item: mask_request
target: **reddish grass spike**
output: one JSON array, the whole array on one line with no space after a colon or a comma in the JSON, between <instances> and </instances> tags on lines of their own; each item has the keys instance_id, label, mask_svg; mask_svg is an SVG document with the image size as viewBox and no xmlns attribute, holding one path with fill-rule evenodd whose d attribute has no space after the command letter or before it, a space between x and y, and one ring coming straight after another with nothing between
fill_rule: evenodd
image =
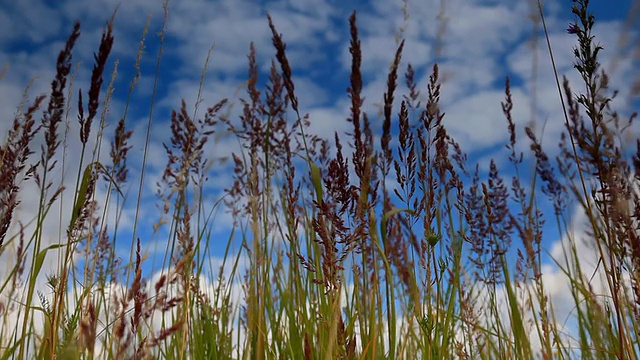
<instances>
[{"instance_id":1,"label":"reddish grass spike","mask_svg":"<svg viewBox=\"0 0 640 360\"><path fill-rule=\"evenodd\" d=\"M128 170L126 165L127 161L127 155L132 146L128 145L128 141L133 134L133 130L126 131L124 117L118 123L115 132L114 139L111 143L111 147L110 156L112 161L112 165L107 167L107 170L113 177L118 184L122 184L126 182L127 178Z\"/></svg>"},{"instance_id":2,"label":"reddish grass spike","mask_svg":"<svg viewBox=\"0 0 640 360\"><path fill-rule=\"evenodd\" d=\"M84 106L83 102L82 89L78 89L78 101L77 99L78 113L77 117L80 125L80 134L81 142L85 143L86 142L82 140L83 135L85 131L84 129L85 119Z\"/></svg>"},{"instance_id":3,"label":"reddish grass spike","mask_svg":"<svg viewBox=\"0 0 640 360\"><path fill-rule=\"evenodd\" d=\"M420 101L418 101L419 95L420 97L420 92L417 87L417 84L415 80L415 72L412 65L410 63L407 65L407 69L405 73L405 79L406 85L409 90L409 95L404 95L404 99L408 102L408 106L411 108L420 108Z\"/></svg>"},{"instance_id":4,"label":"reddish grass spike","mask_svg":"<svg viewBox=\"0 0 640 360\"><path fill-rule=\"evenodd\" d=\"M429 83L427 86L428 93L428 97L426 106L426 110L424 122L425 122L424 126L426 130L430 130L440 125L441 116L438 116L440 113L438 102L439 103L440 90L439 77L439 68L437 64L433 64L432 73L429 78Z\"/></svg>"},{"instance_id":5,"label":"reddish grass spike","mask_svg":"<svg viewBox=\"0 0 640 360\"><path fill-rule=\"evenodd\" d=\"M392 162L392 153L389 145L391 138L391 120L394 97L394 92L397 85L397 72L401 59L402 52L404 45L404 39L398 47L390 70L388 75L387 84L387 90L384 95L384 113L383 130L381 140L381 145L383 153L383 159L384 161L382 171L383 179L388 174L391 162Z\"/></svg>"},{"instance_id":6,"label":"reddish grass spike","mask_svg":"<svg viewBox=\"0 0 640 360\"><path fill-rule=\"evenodd\" d=\"M89 301L88 304L82 312L82 318L80 322L80 341L83 348L87 350L91 354L93 354L96 341L96 331L98 323L97 318L96 310L94 305L92 301Z\"/></svg>"},{"instance_id":7,"label":"reddish grass spike","mask_svg":"<svg viewBox=\"0 0 640 360\"><path fill-rule=\"evenodd\" d=\"M295 112L298 113L298 101L295 95L294 86L291 69L285 52L286 46L282 39L282 35L278 33L273 23L271 16L267 12L267 15L269 26L272 32L272 40L273 44L276 49L276 57L281 67L284 84L292 107Z\"/></svg>"},{"instance_id":8,"label":"reddish grass spike","mask_svg":"<svg viewBox=\"0 0 640 360\"><path fill-rule=\"evenodd\" d=\"M511 93L510 83L510 79L507 75L505 82L505 101L501 103L503 113L507 120L508 126L508 130L510 137L509 143L511 147L509 148L513 150L515 149L516 136L515 125L512 117L512 113L513 105Z\"/></svg>"},{"instance_id":9,"label":"reddish grass spike","mask_svg":"<svg viewBox=\"0 0 640 360\"><path fill-rule=\"evenodd\" d=\"M313 359L313 352L310 339L307 332L305 332L304 335L304 341L303 339L304 345L304 356L305 360L309 360Z\"/></svg>"},{"instance_id":10,"label":"reddish grass spike","mask_svg":"<svg viewBox=\"0 0 640 360\"><path fill-rule=\"evenodd\" d=\"M256 61L256 54L254 42L250 42L250 51L248 56L249 64L248 76L247 87L247 93L249 94L253 107L255 108L259 107L260 101L260 92L257 88L258 76L259 73L258 68Z\"/></svg>"},{"instance_id":11,"label":"reddish grass spike","mask_svg":"<svg viewBox=\"0 0 640 360\"><path fill-rule=\"evenodd\" d=\"M85 119L79 115L81 128L80 131L80 138L82 143L85 145L88 139L92 122L96 115L99 105L100 92L103 81L103 74L107 60L112 48L114 40L112 33L113 23L113 18L107 25L102 35L102 38L99 47L98 53L94 54L95 62L92 73L89 93L88 112L88 117Z\"/></svg>"},{"instance_id":12,"label":"reddish grass spike","mask_svg":"<svg viewBox=\"0 0 640 360\"><path fill-rule=\"evenodd\" d=\"M34 138L39 128L34 129L35 122L34 115L45 98L44 96L39 96L34 101L30 107L21 115L14 118L13 125L8 134L7 141L4 145L0 146L0 184L0 251L1 253L5 237L13 218L13 212L20 202L17 195L20 189L19 185L18 176L25 168L28 157L33 153L29 146L30 143ZM29 171L27 171L27 178L29 175Z\"/></svg>"},{"instance_id":13,"label":"reddish grass spike","mask_svg":"<svg viewBox=\"0 0 640 360\"><path fill-rule=\"evenodd\" d=\"M116 349L115 358L119 358L126 349L130 340L131 334L125 334L126 328L126 311L125 304L120 305L121 307L114 325L113 332L115 339ZM119 303L116 298L115 304Z\"/></svg>"},{"instance_id":14,"label":"reddish grass spike","mask_svg":"<svg viewBox=\"0 0 640 360\"><path fill-rule=\"evenodd\" d=\"M46 148L43 154L43 164L45 171L49 171L49 162L53 157L59 144L57 132L57 127L61 120L63 115L65 102L64 91L71 66L72 50L76 41L80 35L80 23L75 23L73 30L65 45L65 48L59 53L56 68L56 74L51 86L51 93L48 107L43 116L43 125L45 128L45 138Z\"/></svg>"},{"instance_id":15,"label":"reddish grass spike","mask_svg":"<svg viewBox=\"0 0 640 360\"><path fill-rule=\"evenodd\" d=\"M356 149L360 148L362 143L360 123L360 114L363 101L361 94L363 84L362 82L361 67L362 55L360 45L360 41L358 37L358 31L356 19L356 12L354 11L350 17L349 21L351 37L349 50L352 56L351 72L350 77L350 85L348 89L349 96L351 99L351 117L349 120L353 123L354 131L353 135L354 141L354 146ZM356 168L356 172L361 171L362 170Z\"/></svg>"},{"instance_id":16,"label":"reddish grass spike","mask_svg":"<svg viewBox=\"0 0 640 360\"><path fill-rule=\"evenodd\" d=\"M262 113L267 116L268 119L277 119L283 115L285 111L285 102L283 99L283 79L278 72L275 64L273 61L269 78L269 82L265 96L266 107L262 109ZM271 131L276 129L267 129ZM272 122L269 126L273 126ZM278 150L276 148L272 150Z\"/></svg>"},{"instance_id":17,"label":"reddish grass spike","mask_svg":"<svg viewBox=\"0 0 640 360\"><path fill-rule=\"evenodd\" d=\"M542 148L531 128L527 127L525 129L526 134L532 142L531 145L531 150L533 151L536 158L536 171L545 184L542 190L553 202L556 215L560 215L566 206L566 200L564 197L566 190L563 184L557 180L554 174L554 167L552 166L549 158Z\"/></svg>"},{"instance_id":18,"label":"reddish grass spike","mask_svg":"<svg viewBox=\"0 0 640 360\"><path fill-rule=\"evenodd\" d=\"M183 322L181 321L177 321L168 328L163 329L157 337L151 342L151 346L155 346L159 344L170 336L178 331L182 328Z\"/></svg>"}]
</instances>

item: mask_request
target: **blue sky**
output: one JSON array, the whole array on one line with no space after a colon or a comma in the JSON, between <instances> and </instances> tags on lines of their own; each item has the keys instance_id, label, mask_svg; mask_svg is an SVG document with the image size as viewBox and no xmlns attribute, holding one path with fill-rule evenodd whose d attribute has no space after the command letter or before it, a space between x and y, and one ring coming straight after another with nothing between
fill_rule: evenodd
<instances>
[{"instance_id":1,"label":"blue sky","mask_svg":"<svg viewBox=\"0 0 640 360\"><path fill-rule=\"evenodd\" d=\"M348 131L349 102L346 93L350 66L348 16L357 9L363 56L365 109L371 115L374 125L379 125L378 106L382 101L388 69L396 48L396 38L401 32L406 41L401 70L410 62L417 71L419 88L425 93L430 68L437 60L443 76L442 101L447 127L473 162L478 161L485 170L493 156L500 165L506 165L504 146L508 138L500 103L504 97L504 80L507 75L513 78L514 116L522 137L524 125L532 124L540 136L545 120L544 142L553 150L563 125L557 93L544 40L533 32L534 24L528 16L537 7L529 1L495 0L428 0L408 1L408 19L403 18L402 1L310 0L255 1L243 0L176 0L169 3L168 21L152 130L147 178L145 183L142 219L158 221L156 186L166 162L162 143L169 140L168 126L171 109L178 109L183 98L193 110L207 51L214 46L203 90L201 111L225 97L230 99L237 114L247 70L247 55L250 41L254 41L261 70L267 70L275 54L265 15L268 11L285 40L302 112L310 114L312 131L330 139L335 131ZM11 119L27 84L34 79L29 91L30 97L47 92L54 73L55 59L76 20L81 20L82 30L73 61L81 61L75 87L87 88L93 53L97 49L103 26L119 3L115 26L115 44L105 78L107 83L115 60L119 60L118 77L108 119L113 125L122 115L138 45L149 14L151 18L139 83L134 92L127 125L134 130L129 203L133 208L144 137L149 111L158 47L158 34L164 16L161 1L133 0L120 3L113 0L77 1L19 0L0 4L0 66L9 69L0 82L0 116ZM593 10L598 20L595 31L596 39L605 45L602 60L620 94L614 106L627 116L638 102L630 93L631 79L638 79L640 63L631 61L629 47L619 47L631 0L593 0ZM560 75L566 75L577 87L578 77L572 67L571 49L575 39L565 31L572 18L569 0L544 1L545 14ZM230 164L213 172L207 186L210 193L205 202L211 206L231 180ZM223 136L208 144L207 153L224 158L239 149L235 139ZM231 218L221 210L214 219L215 235L224 237L231 229ZM74 140L69 143L69 180L76 176L72 161L77 155L78 143ZM29 193L24 193L23 205L19 215L28 218L33 211ZM133 211L128 209L121 223L123 234L131 230ZM554 231L544 240L552 254L559 244ZM537 78L531 79L533 55L537 54ZM144 240L151 252L152 242L166 240L159 237ZM5 135L10 122L0 122L0 133ZM638 31L625 32L638 45ZM522 138L519 145L526 154L529 143ZM140 235L145 238L150 229L140 229ZM637 18L628 29L638 29Z\"/></svg>"}]
</instances>

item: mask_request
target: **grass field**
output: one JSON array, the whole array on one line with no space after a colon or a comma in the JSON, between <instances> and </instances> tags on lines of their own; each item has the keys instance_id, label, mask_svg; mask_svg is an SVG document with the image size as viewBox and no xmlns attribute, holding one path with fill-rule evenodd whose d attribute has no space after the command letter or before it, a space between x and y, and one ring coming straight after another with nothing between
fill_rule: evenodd
<instances>
[{"instance_id":1,"label":"grass field","mask_svg":"<svg viewBox=\"0 0 640 360\"><path fill-rule=\"evenodd\" d=\"M559 146L543 147L539 127L516 128L510 78L505 79L502 109L509 141L504 144L509 170L490 160L486 177L447 130L447 111L441 104L442 75L435 63L426 84L417 83L411 66L401 68L404 42L389 51L391 60L380 114L382 127L375 128L363 105L362 53L356 12L349 18L351 67L348 94L350 104L349 131L325 139L311 132L310 123L294 83L283 34L277 30L277 23L268 16L276 56L267 81L260 79L255 47L250 47L244 99L234 104L222 98L198 117L185 103L171 114L170 141L165 144L166 165L158 185L157 214L141 205L142 184L128 184L132 130L126 114L113 122L107 111L116 73L105 75L114 41L112 19L108 22L95 55L89 91L74 90L73 48L81 32L77 23L58 57L49 95L26 96L0 146L0 252L6 261L0 288L0 359L228 359L637 359L640 355L640 143L633 118L616 113L616 87L600 64L601 50L588 0L566 1L577 19L565 29L575 37L573 59L581 84L555 76L563 112L554 117L565 125ZM215 205L232 213L234 232L226 239L212 239L213 210L202 202L210 170L215 164L204 149L221 132L233 133L243 150L233 155L233 183ZM148 272L143 234L157 233L159 227L169 228L160 272ZM571 295L562 306L571 310L569 318L558 318L557 304L549 300L549 286L567 286ZM20 212L25 191L37 194L36 214ZM78 137L82 148L77 166L67 152L68 137ZM130 239L115 238L123 221L134 223ZM544 249L543 237L562 237L562 249ZM122 257L115 249L117 241L131 242L130 257ZM222 263L210 263L213 247L225 249ZM571 224L576 213L584 214L578 237ZM560 270L560 278L549 279L550 265ZM124 204L138 204L129 219ZM145 162L149 148L150 121L146 131ZM241 109L238 116L229 116L231 104ZM64 130L77 121L79 133ZM551 235L542 232L551 223L556 230ZM584 259L597 260L585 272ZM640 75L630 80L640 90ZM63 184L63 176L76 181Z\"/></svg>"}]
</instances>

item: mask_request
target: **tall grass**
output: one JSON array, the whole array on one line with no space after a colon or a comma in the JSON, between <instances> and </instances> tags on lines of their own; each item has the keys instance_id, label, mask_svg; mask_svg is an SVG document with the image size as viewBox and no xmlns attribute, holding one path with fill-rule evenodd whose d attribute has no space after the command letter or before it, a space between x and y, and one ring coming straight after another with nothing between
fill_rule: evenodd
<instances>
[{"instance_id":1,"label":"tall grass","mask_svg":"<svg viewBox=\"0 0 640 360\"><path fill-rule=\"evenodd\" d=\"M155 107L155 89L151 105L136 205L130 259L117 257L115 246L127 198L132 130L127 117L130 101L110 136L108 108L117 66L105 91L104 76L113 42L113 18L106 25L96 55L88 93L72 90L72 52L82 28L76 23L57 61L50 96L38 96L20 107L0 149L0 251L10 262L2 280L0 351L1 358L74 359L112 358L311 359L532 359L536 358L635 359L640 355L640 238L637 231L640 218L640 139L632 149L627 140L634 116L625 119L615 111L615 93L598 59L602 50L593 33L594 21L586 0L574 0L572 11L576 19L566 30L577 38L573 52L580 85L558 78L558 100L563 106L564 131L558 148L548 153L533 127L525 127L526 140L518 137L510 79L506 77L502 107L509 139L505 147L510 169L501 168L491 159L486 176L448 132L445 111L440 104L442 83L438 65L433 64L427 84L416 84L413 66L401 69L404 40L393 50L381 112L382 128L377 130L364 107L361 45L355 12L349 19L351 63L349 132L325 139L312 133L294 84L285 42L271 17L267 18L276 53L264 89L260 89L255 47L249 46L247 91L238 118L228 116L226 98L208 108L200 118L184 103L170 115L170 138L164 147L167 161L158 186L159 220L155 225L139 214ZM218 202L234 215L233 230L225 244L212 237L213 210L204 207L205 187L212 160L203 150L213 134L227 131L237 138L243 150L233 155L233 183ZM545 277L546 252L542 238L562 236L563 257L555 260L572 296L570 321L557 317ZM142 235L163 227L168 229L161 272L145 273ZM16 216L25 189L37 189L37 212L27 219ZM80 150L77 168L65 146L75 134L60 129L61 125L79 130ZM576 208L588 218L583 237L576 237L570 225ZM595 253L598 270L592 274L584 271L585 248ZM225 251L220 269L211 266L212 249ZM542 234L547 220L555 221L558 233ZM75 169L73 186L63 180L67 166ZM554 214L542 214L543 201L550 201ZM400 82L408 89L397 105ZM519 151L522 140L531 150L526 154ZM135 67L139 71L144 35ZM110 142L109 154L100 148ZM130 94L138 83L131 81Z\"/></svg>"}]
</instances>

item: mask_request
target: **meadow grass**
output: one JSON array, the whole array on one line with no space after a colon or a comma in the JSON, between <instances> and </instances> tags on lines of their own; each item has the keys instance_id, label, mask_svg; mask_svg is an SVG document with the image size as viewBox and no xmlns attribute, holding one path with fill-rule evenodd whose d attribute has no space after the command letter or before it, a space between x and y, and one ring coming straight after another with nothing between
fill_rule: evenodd
<instances>
[{"instance_id":1,"label":"meadow grass","mask_svg":"<svg viewBox=\"0 0 640 360\"><path fill-rule=\"evenodd\" d=\"M103 79L113 42L113 18L107 23L95 57L89 91L73 97L72 51L81 31L77 23L58 57L50 95L24 100L0 149L0 253L9 260L0 287L0 357L26 359L160 358L181 359L532 359L536 358L635 359L640 355L640 238L637 231L640 218L640 139L629 148L632 121L614 112L615 98L607 75L598 63L601 48L592 32L595 20L585 0L574 0L572 10L577 20L566 29L575 36L574 63L583 83L575 85L557 77L558 99L563 105L564 132L558 147L547 153L533 128L524 129L527 139L518 139L509 77L505 79L503 110L509 140L505 145L510 169L500 169L492 159L485 177L447 130L447 119L440 104L441 74L434 63L427 84L416 84L413 67L400 68L405 42L393 50L381 114L383 129L375 129L363 105L362 56L355 12L349 19L351 64L349 132L326 140L310 132L311 121L298 99L284 39L268 16L276 55L264 89L259 89L256 49L250 45L246 91L238 118L227 116L227 99L213 104L198 118L185 104L171 113L171 138L164 146L167 162L158 186L159 222L152 224L140 212L155 104L150 107L138 194L128 200L128 154L132 148L127 99L125 114L109 129L108 109L116 71L107 85ZM204 149L216 131L235 135L243 148L232 157L233 183L218 202L234 215L234 230L225 243L212 238L212 210L204 207L205 185L211 163ZM555 260L571 295L571 319L559 319L546 287L544 236L563 237L563 257ZM141 234L156 233L162 227L168 228L161 272L145 275ZM81 154L72 187L61 181L69 162L65 143L73 134L60 129L77 116ZM130 253L128 260L116 255L115 245L125 201L136 201L131 239ZM25 187L38 190L37 213L27 219L16 216ZM570 227L575 205L586 214L585 236L577 237ZM585 272L581 264L586 251L593 251L601 279ZM546 219L557 222L557 234L542 235ZM211 264L213 249L224 254L220 268ZM397 106L398 83L404 83L408 91ZM542 201L550 201L554 214L541 213ZM110 142L109 158L100 158L102 146ZM531 150L525 154L517 149L523 140ZM152 99L160 79L157 72ZM139 67L142 42L135 66ZM132 79L130 94L138 83Z\"/></svg>"}]
</instances>

